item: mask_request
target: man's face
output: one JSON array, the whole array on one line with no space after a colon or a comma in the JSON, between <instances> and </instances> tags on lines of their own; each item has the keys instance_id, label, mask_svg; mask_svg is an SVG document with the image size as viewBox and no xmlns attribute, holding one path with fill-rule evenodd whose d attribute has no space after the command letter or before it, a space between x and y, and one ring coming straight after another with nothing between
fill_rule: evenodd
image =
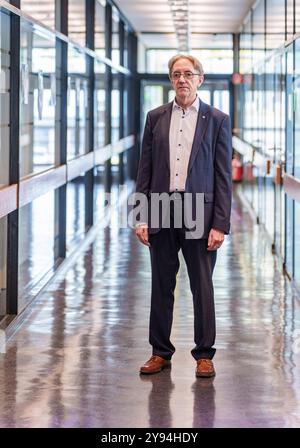
<instances>
[{"instance_id":1,"label":"man's face","mask_svg":"<svg viewBox=\"0 0 300 448\"><path fill-rule=\"evenodd\" d=\"M194 100L198 87L200 87L204 80L204 75L196 75L189 79L181 75L178 79L171 79L172 84L174 89L176 93L176 97L180 100L184 102L188 100ZM190 60L183 58L175 62L172 68L172 73L182 73L186 72L197 73L197 71Z\"/></svg>"}]
</instances>

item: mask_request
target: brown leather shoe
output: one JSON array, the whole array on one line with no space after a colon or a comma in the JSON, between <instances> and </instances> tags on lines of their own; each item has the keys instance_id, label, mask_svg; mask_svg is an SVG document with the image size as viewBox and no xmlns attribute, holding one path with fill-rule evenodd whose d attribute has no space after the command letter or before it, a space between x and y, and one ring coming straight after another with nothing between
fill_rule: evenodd
<instances>
[{"instance_id":1,"label":"brown leather shoe","mask_svg":"<svg viewBox=\"0 0 300 448\"><path fill-rule=\"evenodd\" d=\"M207 378L215 376L215 372L213 363L211 359L199 359L198 361L197 359L196 376L197 377L202 377Z\"/></svg>"},{"instance_id":2,"label":"brown leather shoe","mask_svg":"<svg viewBox=\"0 0 300 448\"><path fill-rule=\"evenodd\" d=\"M165 368L167 368L171 367L171 362L159 356L153 355L140 369L140 373L145 374L152 374L157 373L161 371Z\"/></svg>"}]
</instances>

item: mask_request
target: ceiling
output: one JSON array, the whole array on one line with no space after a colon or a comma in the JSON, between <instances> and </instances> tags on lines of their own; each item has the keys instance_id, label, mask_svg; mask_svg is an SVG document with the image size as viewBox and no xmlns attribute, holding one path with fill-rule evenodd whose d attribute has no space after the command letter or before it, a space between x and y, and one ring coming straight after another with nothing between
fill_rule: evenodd
<instances>
[{"instance_id":1,"label":"ceiling","mask_svg":"<svg viewBox=\"0 0 300 448\"><path fill-rule=\"evenodd\" d=\"M147 48L179 48L170 3L175 1L188 3L189 16L190 48L198 48L201 36L201 48L218 46L218 40L221 36L214 35L214 33L230 33L237 32L255 0L113 0L139 34L140 40ZM54 28L55 14L55 0L22 0L22 10L51 28ZM69 33L72 38L81 39L80 43L85 44L84 26L85 22L85 0L69 0ZM223 39L222 48L227 46L226 40Z\"/></svg>"},{"instance_id":2,"label":"ceiling","mask_svg":"<svg viewBox=\"0 0 300 448\"><path fill-rule=\"evenodd\" d=\"M172 48L177 47L177 43L170 5L168 0L114 0L117 5L131 23L134 28L137 32L142 33L140 36L141 41L148 47ZM193 47L194 33L230 33L237 32L239 28L251 7L256 2L253 0L189 0L189 21L191 36L191 47Z\"/></svg>"}]
</instances>

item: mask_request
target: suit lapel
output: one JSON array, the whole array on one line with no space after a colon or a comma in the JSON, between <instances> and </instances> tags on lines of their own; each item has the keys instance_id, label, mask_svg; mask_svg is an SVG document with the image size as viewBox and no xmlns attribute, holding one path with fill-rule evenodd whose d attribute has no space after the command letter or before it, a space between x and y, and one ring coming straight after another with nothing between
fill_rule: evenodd
<instances>
[{"instance_id":1,"label":"suit lapel","mask_svg":"<svg viewBox=\"0 0 300 448\"><path fill-rule=\"evenodd\" d=\"M171 119L172 107L173 102L166 104L166 107L163 112L162 116L160 120L160 124L162 132L163 144L162 146L164 155L168 170L170 171L170 154L169 137L170 123Z\"/></svg>"},{"instance_id":2,"label":"suit lapel","mask_svg":"<svg viewBox=\"0 0 300 448\"><path fill-rule=\"evenodd\" d=\"M200 104L199 109L197 121L195 133L193 141L191 153L188 168L188 174L190 173L191 169L196 158L198 152L200 148L202 139L206 130L209 118L208 109L207 105L200 100Z\"/></svg>"}]
</instances>

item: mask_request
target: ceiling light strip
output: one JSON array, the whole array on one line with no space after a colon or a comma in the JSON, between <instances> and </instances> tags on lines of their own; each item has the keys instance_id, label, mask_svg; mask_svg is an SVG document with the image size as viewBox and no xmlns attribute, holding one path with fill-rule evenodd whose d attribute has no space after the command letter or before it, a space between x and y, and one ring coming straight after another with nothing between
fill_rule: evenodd
<instances>
[{"instance_id":1,"label":"ceiling light strip","mask_svg":"<svg viewBox=\"0 0 300 448\"><path fill-rule=\"evenodd\" d=\"M172 16L175 31L178 43L178 48L179 52L189 52L190 46L190 31L189 8L189 0L168 0L168 4L169 4Z\"/></svg>"}]
</instances>

